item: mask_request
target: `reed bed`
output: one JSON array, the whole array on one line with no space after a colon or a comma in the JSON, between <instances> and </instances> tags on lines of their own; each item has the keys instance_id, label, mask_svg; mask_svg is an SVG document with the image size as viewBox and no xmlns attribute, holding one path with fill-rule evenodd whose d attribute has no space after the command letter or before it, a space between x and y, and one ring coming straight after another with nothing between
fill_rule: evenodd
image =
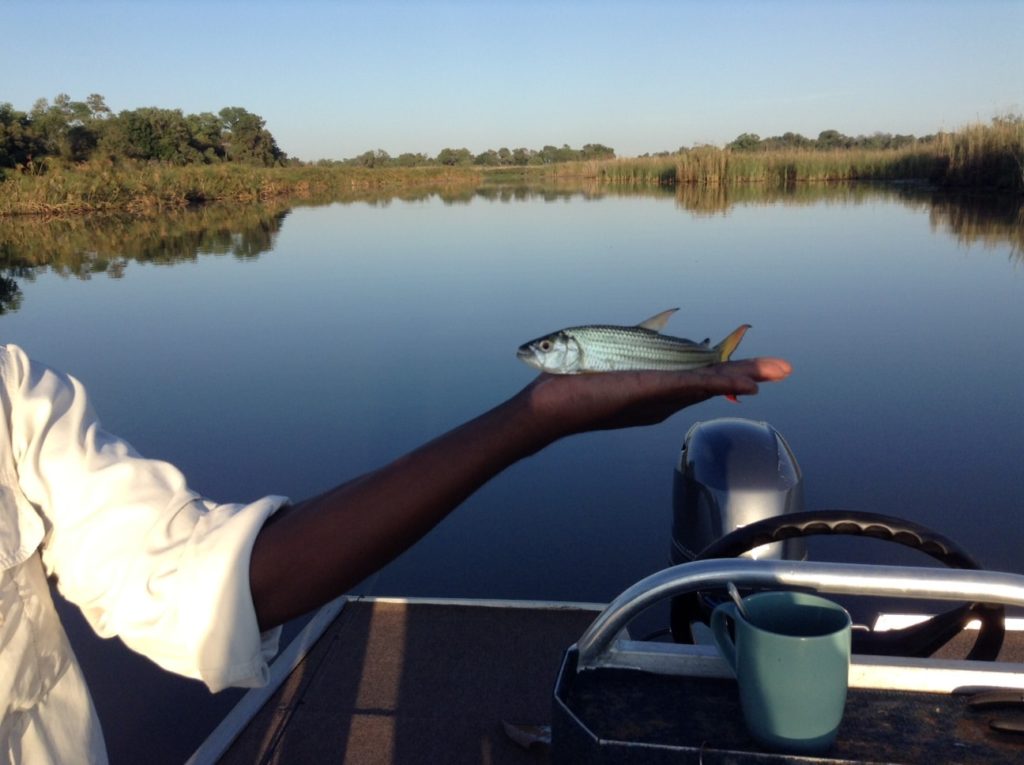
<instances>
[{"instance_id":1,"label":"reed bed","mask_svg":"<svg viewBox=\"0 0 1024 765\"><path fill-rule=\"evenodd\" d=\"M840 150L824 151L806 150L742 152L712 147L700 147L669 156L609 160L596 163L572 163L556 171L559 176L577 175L584 178L594 178L607 183L633 185L659 185L692 184L711 186L755 183L776 186L805 182L868 180L925 180L940 183L948 161L934 152L918 149L880 150Z\"/></svg>"},{"instance_id":2,"label":"reed bed","mask_svg":"<svg viewBox=\"0 0 1024 765\"><path fill-rule=\"evenodd\" d=\"M973 188L1024 193L1024 120L1018 118L995 119L990 125L975 125L896 149L791 149L742 151L706 146L683 150L673 155L570 163L553 167L549 172L556 177L576 176L605 183L641 186L687 184L711 186L755 183L770 186L784 186L801 182L874 181L923 181L942 186Z\"/></svg>"},{"instance_id":3,"label":"reed bed","mask_svg":"<svg viewBox=\"0 0 1024 765\"><path fill-rule=\"evenodd\" d=\"M104 164L90 163L83 165L37 174L11 173L0 185L0 215L23 214L56 214L113 211L142 212L178 208L205 202L222 201L255 201L286 197L304 198L327 195L342 197L350 193L378 189L414 189L428 187L472 186L481 182L481 173L474 168L429 167L404 169L331 168L307 166L267 168L230 164L179 166L151 163L132 163Z\"/></svg>"},{"instance_id":4,"label":"reed bed","mask_svg":"<svg viewBox=\"0 0 1024 765\"><path fill-rule=\"evenodd\" d=\"M968 186L986 185L1001 189L1024 191L1024 118L997 118L989 125L974 125L953 133L939 135L938 143L948 162L946 177L953 185Z\"/></svg>"}]
</instances>

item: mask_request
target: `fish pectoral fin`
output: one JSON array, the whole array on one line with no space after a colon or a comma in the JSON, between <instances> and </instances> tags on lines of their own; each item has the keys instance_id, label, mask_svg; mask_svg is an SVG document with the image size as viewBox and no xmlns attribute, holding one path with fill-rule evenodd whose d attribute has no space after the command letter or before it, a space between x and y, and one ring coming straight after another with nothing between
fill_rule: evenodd
<instances>
[{"instance_id":1,"label":"fish pectoral fin","mask_svg":"<svg viewBox=\"0 0 1024 765\"><path fill-rule=\"evenodd\" d=\"M673 308L664 311L653 316L638 324L637 326L646 329L659 333L671 317L680 308Z\"/></svg>"}]
</instances>

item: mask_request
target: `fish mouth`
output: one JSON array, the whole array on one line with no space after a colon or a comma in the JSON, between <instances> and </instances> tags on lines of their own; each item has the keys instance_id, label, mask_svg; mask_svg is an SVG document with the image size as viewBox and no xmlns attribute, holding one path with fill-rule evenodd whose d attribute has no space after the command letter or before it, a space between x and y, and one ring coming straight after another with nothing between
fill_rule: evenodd
<instances>
[{"instance_id":1,"label":"fish mouth","mask_svg":"<svg viewBox=\"0 0 1024 765\"><path fill-rule=\"evenodd\" d=\"M518 359L530 366L538 369L542 369L542 363L532 348L527 344L519 347L516 354Z\"/></svg>"}]
</instances>

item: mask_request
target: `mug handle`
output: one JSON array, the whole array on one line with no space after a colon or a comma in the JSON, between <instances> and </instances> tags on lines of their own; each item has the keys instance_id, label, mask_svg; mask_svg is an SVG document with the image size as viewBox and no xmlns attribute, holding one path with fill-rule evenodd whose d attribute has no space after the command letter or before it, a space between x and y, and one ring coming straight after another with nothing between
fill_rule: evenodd
<instances>
[{"instance_id":1,"label":"mug handle","mask_svg":"<svg viewBox=\"0 0 1024 765\"><path fill-rule=\"evenodd\" d=\"M728 630L727 619L731 619L735 624L737 616L736 607L732 602L719 604L711 614L710 627L715 641L721 653L735 674L736 671L736 646Z\"/></svg>"}]
</instances>

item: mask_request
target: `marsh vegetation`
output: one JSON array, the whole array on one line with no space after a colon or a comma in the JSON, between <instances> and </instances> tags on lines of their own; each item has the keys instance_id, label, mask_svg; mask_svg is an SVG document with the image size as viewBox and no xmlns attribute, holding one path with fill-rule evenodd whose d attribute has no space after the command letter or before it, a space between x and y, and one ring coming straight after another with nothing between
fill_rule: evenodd
<instances>
[{"instance_id":1,"label":"marsh vegetation","mask_svg":"<svg viewBox=\"0 0 1024 765\"><path fill-rule=\"evenodd\" d=\"M576 182L620 186L728 186L755 184L776 189L808 182L863 181L915 181L941 186L1024 194L1024 117L1009 116L922 138L885 134L851 137L830 129L813 139L790 133L765 139L746 132L724 147L697 146L635 158L617 158L613 148L593 142L582 147L502 148L474 154L464 148L445 148L434 157L407 152L394 157L379 149L346 160L305 163L286 156L259 116L239 107L226 107L216 114L185 115L179 110L151 107L112 114L98 93L79 103L61 93L52 103L40 98L29 112L19 112L10 103L0 103L0 215L160 210L209 202L345 196L372 190L389 193L427 188L472 189L484 184Z\"/></svg>"}]
</instances>

